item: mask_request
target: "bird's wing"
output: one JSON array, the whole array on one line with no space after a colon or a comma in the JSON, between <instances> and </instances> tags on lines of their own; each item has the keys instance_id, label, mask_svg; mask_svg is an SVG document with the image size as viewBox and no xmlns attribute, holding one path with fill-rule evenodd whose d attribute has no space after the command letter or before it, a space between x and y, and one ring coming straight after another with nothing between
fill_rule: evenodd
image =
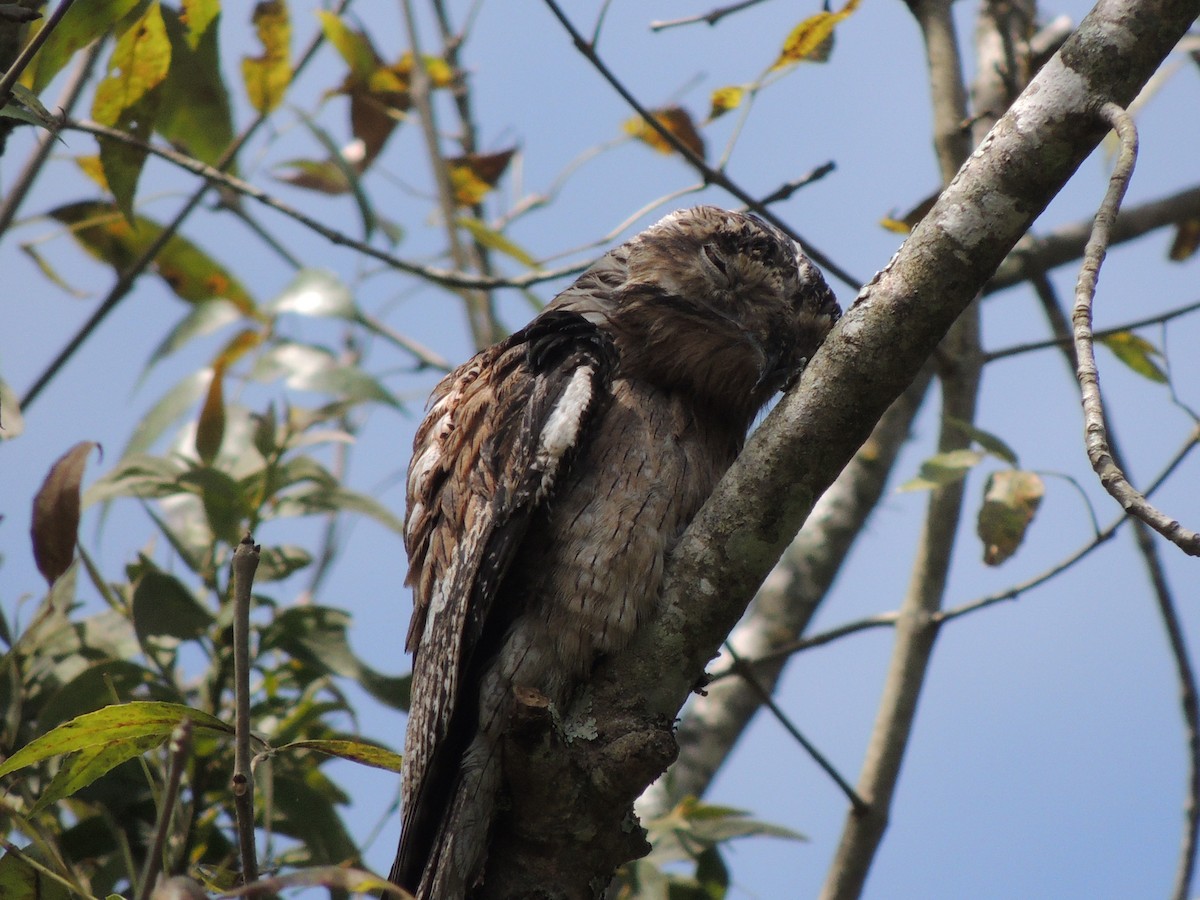
<instances>
[{"instance_id":1,"label":"bird's wing","mask_svg":"<svg viewBox=\"0 0 1200 900\"><path fill-rule=\"evenodd\" d=\"M403 775L405 807L402 813L402 840L392 879L404 884L419 880L437 822L448 800L462 747L453 753L455 715L474 716L460 701L467 686L462 679L482 641L496 595L535 510L549 498L606 399L617 354L607 334L577 312L551 308L506 341L486 350L444 379L434 393L429 411L417 433L408 479L405 539L410 561L408 581L414 589L414 611L406 646L414 653L414 686ZM455 730L469 733L478 723L462 721Z\"/></svg>"}]
</instances>

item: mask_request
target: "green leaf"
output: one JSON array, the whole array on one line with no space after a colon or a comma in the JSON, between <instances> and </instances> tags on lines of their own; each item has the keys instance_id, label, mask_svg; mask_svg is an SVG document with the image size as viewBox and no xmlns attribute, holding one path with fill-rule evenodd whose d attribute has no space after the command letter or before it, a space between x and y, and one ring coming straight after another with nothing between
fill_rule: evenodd
<instances>
[{"instance_id":1,"label":"green leaf","mask_svg":"<svg viewBox=\"0 0 1200 900\"><path fill-rule=\"evenodd\" d=\"M281 580L310 565L313 557L307 550L298 546L285 545L274 547L263 547L260 553L259 567L256 572L256 582L268 582Z\"/></svg>"},{"instance_id":2,"label":"green leaf","mask_svg":"<svg viewBox=\"0 0 1200 900\"><path fill-rule=\"evenodd\" d=\"M208 371L202 369L191 373L167 392L138 422L128 443L122 453L122 460L145 453L171 424L181 419L186 412L193 408L205 391L210 377Z\"/></svg>"},{"instance_id":3,"label":"green leaf","mask_svg":"<svg viewBox=\"0 0 1200 900\"><path fill-rule=\"evenodd\" d=\"M34 57L31 65L23 74L21 81L39 95L75 53L105 35L138 4L141 0L91 0L91 2L76 3L68 15L61 20ZM30 38L37 32L31 27ZM35 27L44 27L44 20Z\"/></svg>"},{"instance_id":4,"label":"green leaf","mask_svg":"<svg viewBox=\"0 0 1200 900\"><path fill-rule=\"evenodd\" d=\"M52 466L34 500L31 529L33 554L39 571L51 586L66 571L73 561L80 514L80 487L88 456L100 446L94 442L79 442Z\"/></svg>"},{"instance_id":5,"label":"green leaf","mask_svg":"<svg viewBox=\"0 0 1200 900\"><path fill-rule=\"evenodd\" d=\"M141 755L161 744L165 738L157 734L150 734L116 739L82 749L68 756L51 780L41 792L30 814L35 815L59 800L73 795L122 763Z\"/></svg>"},{"instance_id":6,"label":"green leaf","mask_svg":"<svg viewBox=\"0 0 1200 900\"><path fill-rule=\"evenodd\" d=\"M1159 383L1167 383L1168 379L1166 374L1155 361L1155 357L1162 358L1162 354L1152 343L1130 331L1122 331L1096 338L1099 342L1113 352L1117 358L1135 372L1152 381Z\"/></svg>"},{"instance_id":7,"label":"green leaf","mask_svg":"<svg viewBox=\"0 0 1200 900\"><path fill-rule=\"evenodd\" d=\"M245 56L242 60L242 75L248 98L257 111L264 114L273 110L282 102L292 78L292 71L290 63L290 20L286 3L282 0L266 0L255 5L253 20L263 51L258 57Z\"/></svg>"},{"instance_id":8,"label":"green leaf","mask_svg":"<svg viewBox=\"0 0 1200 900\"><path fill-rule=\"evenodd\" d=\"M250 517L251 510L247 508L236 481L226 473L209 467L193 468L178 478L178 484L191 490L199 496L203 504L206 517L213 534L233 547L240 540L243 522Z\"/></svg>"},{"instance_id":9,"label":"green leaf","mask_svg":"<svg viewBox=\"0 0 1200 900\"><path fill-rule=\"evenodd\" d=\"M280 772L280 767L276 767L274 774L275 781L273 794L276 816L275 829L297 839L303 845L302 858L306 863L335 864L358 859L358 851L334 807L339 798L330 796L327 780L314 768L301 774L294 772Z\"/></svg>"},{"instance_id":10,"label":"green leaf","mask_svg":"<svg viewBox=\"0 0 1200 900\"><path fill-rule=\"evenodd\" d=\"M127 222L115 205L100 201L81 201L56 208L48 215L69 227L72 235L91 255L110 265L119 273L126 271L156 239L162 230L160 225L142 215ZM254 301L240 282L195 244L177 234L170 238L152 263L152 268L178 297L191 303L220 298L226 299L245 315L259 317Z\"/></svg>"},{"instance_id":11,"label":"green leaf","mask_svg":"<svg viewBox=\"0 0 1200 900\"><path fill-rule=\"evenodd\" d=\"M987 452L1014 467L1019 465L1017 454L1001 439L995 435L974 426L962 420L947 416L945 419L946 423L984 448Z\"/></svg>"},{"instance_id":12,"label":"green leaf","mask_svg":"<svg viewBox=\"0 0 1200 900\"><path fill-rule=\"evenodd\" d=\"M83 507L120 497L129 496L148 498L159 498L180 493L179 478L187 469L187 462L176 457L164 458L143 455L130 455L119 462L115 468L92 485L83 495Z\"/></svg>"},{"instance_id":13,"label":"green leaf","mask_svg":"<svg viewBox=\"0 0 1200 900\"><path fill-rule=\"evenodd\" d=\"M231 735L234 728L205 712L179 704L156 701L135 701L111 706L76 717L32 741L0 765L0 777L60 754L106 746L110 742L128 741L153 736L164 741L184 718L190 719L195 728L220 735Z\"/></svg>"},{"instance_id":14,"label":"green leaf","mask_svg":"<svg viewBox=\"0 0 1200 900\"><path fill-rule=\"evenodd\" d=\"M218 42L218 27L213 27L220 8L214 0L185 4L186 23L181 15L170 9L165 10L166 31L171 45L171 66L163 87L162 103L154 129L173 144L180 147L191 156L210 164L215 163L232 143L234 136L229 94L221 76Z\"/></svg>"},{"instance_id":15,"label":"green leaf","mask_svg":"<svg viewBox=\"0 0 1200 900\"><path fill-rule=\"evenodd\" d=\"M58 124L57 118L45 108L38 98L36 94L23 85L18 83L13 85L11 89L13 99L20 105L16 109L12 103L5 106L4 113L47 129L54 129Z\"/></svg>"},{"instance_id":16,"label":"green leaf","mask_svg":"<svg viewBox=\"0 0 1200 900\"><path fill-rule=\"evenodd\" d=\"M171 65L171 46L159 3L151 2L137 19L124 28L117 41L109 62L107 77L97 85L92 107L92 116L99 123L124 130L143 140L151 134L161 95L156 89L165 81ZM99 141L101 161L106 179L122 212L132 221L132 199L146 156L146 150L102 137Z\"/></svg>"},{"instance_id":17,"label":"green leaf","mask_svg":"<svg viewBox=\"0 0 1200 900\"><path fill-rule=\"evenodd\" d=\"M147 363L143 376L158 362L175 352L192 339L213 333L233 323L241 320L242 315L234 305L223 299L198 301L173 328L155 349Z\"/></svg>"},{"instance_id":18,"label":"green leaf","mask_svg":"<svg viewBox=\"0 0 1200 900\"><path fill-rule=\"evenodd\" d=\"M965 477L969 470L980 462L985 457L981 452L963 449L936 454L923 462L917 476L901 485L897 490L904 491L930 490L958 481Z\"/></svg>"},{"instance_id":19,"label":"green leaf","mask_svg":"<svg viewBox=\"0 0 1200 900\"><path fill-rule=\"evenodd\" d=\"M317 10L324 36L343 58L350 70L350 78L357 82L366 82L382 62L365 34L349 27L345 22L333 13L325 10Z\"/></svg>"},{"instance_id":20,"label":"green leaf","mask_svg":"<svg viewBox=\"0 0 1200 900\"><path fill-rule=\"evenodd\" d=\"M21 856L11 849L0 857L0 896L8 900L72 900L76 895L67 886L31 864L27 857L41 862L39 851L32 845L21 849Z\"/></svg>"},{"instance_id":21,"label":"green leaf","mask_svg":"<svg viewBox=\"0 0 1200 900\"><path fill-rule=\"evenodd\" d=\"M263 632L260 642L260 650L278 649L322 673L338 675L355 681L380 702L397 709L408 709L411 676L391 677L380 674L361 661L350 648L346 631L351 616L341 610L319 606L292 607L281 612Z\"/></svg>"},{"instance_id":22,"label":"green leaf","mask_svg":"<svg viewBox=\"0 0 1200 900\"><path fill-rule=\"evenodd\" d=\"M375 401L399 408L399 401L375 379L355 366L342 363L327 349L294 342L282 342L261 355L256 361L251 374L253 378L263 381L283 377L287 385L293 389L326 393L338 398L358 402Z\"/></svg>"},{"instance_id":23,"label":"green leaf","mask_svg":"<svg viewBox=\"0 0 1200 900\"><path fill-rule=\"evenodd\" d=\"M181 641L194 640L203 635L214 621L213 616L198 603L194 595L173 575L153 569L145 572L138 580L132 597L132 619L140 642L145 646L157 638L166 637Z\"/></svg>"},{"instance_id":24,"label":"green leaf","mask_svg":"<svg viewBox=\"0 0 1200 900\"><path fill-rule=\"evenodd\" d=\"M278 499L274 517L279 518L295 515L308 515L341 512L355 512L366 515L400 535L404 532L403 522L384 506L373 498L341 487L318 484L307 486Z\"/></svg>"},{"instance_id":25,"label":"green leaf","mask_svg":"<svg viewBox=\"0 0 1200 900\"><path fill-rule=\"evenodd\" d=\"M360 741L328 739L330 740L300 740L289 743L277 748L277 753L289 750L309 749L324 754L360 763L369 766L399 773L402 765L402 755L376 745Z\"/></svg>"},{"instance_id":26,"label":"green leaf","mask_svg":"<svg viewBox=\"0 0 1200 900\"><path fill-rule=\"evenodd\" d=\"M457 219L457 224L465 228L479 244L504 254L533 269L541 268L538 262L525 250L513 242L503 234L492 229L478 219L465 217Z\"/></svg>"}]
</instances>

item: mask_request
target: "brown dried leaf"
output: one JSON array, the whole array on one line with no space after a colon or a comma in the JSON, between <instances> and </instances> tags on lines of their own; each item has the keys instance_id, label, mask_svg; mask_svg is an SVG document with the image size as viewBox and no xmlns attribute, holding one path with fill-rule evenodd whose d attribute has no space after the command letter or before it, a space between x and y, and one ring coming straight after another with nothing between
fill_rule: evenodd
<instances>
[{"instance_id":1,"label":"brown dried leaf","mask_svg":"<svg viewBox=\"0 0 1200 900\"><path fill-rule=\"evenodd\" d=\"M1178 223L1169 253L1169 260L1176 262L1185 261L1195 254L1200 245L1200 218L1191 218Z\"/></svg>"},{"instance_id":2,"label":"brown dried leaf","mask_svg":"<svg viewBox=\"0 0 1200 900\"><path fill-rule=\"evenodd\" d=\"M499 152L487 154L469 154L447 160L451 182L454 190L456 201L462 206L468 207L476 205L493 189L509 164L517 148L510 148Z\"/></svg>"},{"instance_id":3,"label":"brown dried leaf","mask_svg":"<svg viewBox=\"0 0 1200 900\"><path fill-rule=\"evenodd\" d=\"M195 440L195 448L200 460L210 466L218 454L224 438L226 421L225 406L223 396L223 385L224 365L214 367L209 387L198 419Z\"/></svg>"},{"instance_id":4,"label":"brown dried leaf","mask_svg":"<svg viewBox=\"0 0 1200 900\"><path fill-rule=\"evenodd\" d=\"M700 135L689 112L682 107L674 106L650 111L655 120L699 158L704 160L706 150L704 140ZM623 126L624 131L661 153L670 154L675 152L675 148L644 118L636 117L625 122Z\"/></svg>"},{"instance_id":5,"label":"brown dried leaf","mask_svg":"<svg viewBox=\"0 0 1200 900\"><path fill-rule=\"evenodd\" d=\"M93 449L100 449L96 442L85 441L76 444L53 465L34 499L31 532L33 554L39 571L51 586L70 566L74 556L80 513L80 487L87 458Z\"/></svg>"},{"instance_id":6,"label":"brown dried leaf","mask_svg":"<svg viewBox=\"0 0 1200 900\"><path fill-rule=\"evenodd\" d=\"M1011 557L1019 547L1044 495L1044 485L1041 478L1034 472L1011 469L996 471L989 478L985 487L984 500L978 516L977 532L984 545L984 562L990 566L999 565Z\"/></svg>"}]
</instances>

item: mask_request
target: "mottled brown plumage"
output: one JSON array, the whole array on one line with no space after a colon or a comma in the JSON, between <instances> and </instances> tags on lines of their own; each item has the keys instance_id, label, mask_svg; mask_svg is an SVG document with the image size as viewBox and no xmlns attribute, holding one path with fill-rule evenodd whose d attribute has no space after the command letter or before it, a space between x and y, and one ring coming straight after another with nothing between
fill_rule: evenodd
<instances>
[{"instance_id":1,"label":"mottled brown plumage","mask_svg":"<svg viewBox=\"0 0 1200 900\"><path fill-rule=\"evenodd\" d=\"M600 259L526 328L450 373L436 388L416 438L408 479L406 538L415 606L407 643L414 656L412 703L405 748L401 842L391 878L420 897L448 900L469 895L486 877L488 842L505 787L501 741L513 686L534 688L563 710L601 655L619 652L655 609L667 554L740 449L751 419L768 399L798 373L838 316L838 305L818 272L785 236L756 218L707 206L675 213Z\"/></svg>"}]
</instances>

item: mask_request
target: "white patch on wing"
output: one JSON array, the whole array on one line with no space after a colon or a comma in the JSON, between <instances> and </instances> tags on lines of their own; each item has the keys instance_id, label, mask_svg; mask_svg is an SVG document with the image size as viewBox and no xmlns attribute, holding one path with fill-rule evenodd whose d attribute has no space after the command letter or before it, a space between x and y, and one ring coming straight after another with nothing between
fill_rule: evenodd
<instances>
[{"instance_id":1,"label":"white patch on wing","mask_svg":"<svg viewBox=\"0 0 1200 900\"><path fill-rule=\"evenodd\" d=\"M593 400L594 392L594 369L590 366L582 366L572 374L570 382L547 420L540 437L536 458L536 463L543 473L539 494L544 496L552 485L562 457L577 444L584 417Z\"/></svg>"}]
</instances>

